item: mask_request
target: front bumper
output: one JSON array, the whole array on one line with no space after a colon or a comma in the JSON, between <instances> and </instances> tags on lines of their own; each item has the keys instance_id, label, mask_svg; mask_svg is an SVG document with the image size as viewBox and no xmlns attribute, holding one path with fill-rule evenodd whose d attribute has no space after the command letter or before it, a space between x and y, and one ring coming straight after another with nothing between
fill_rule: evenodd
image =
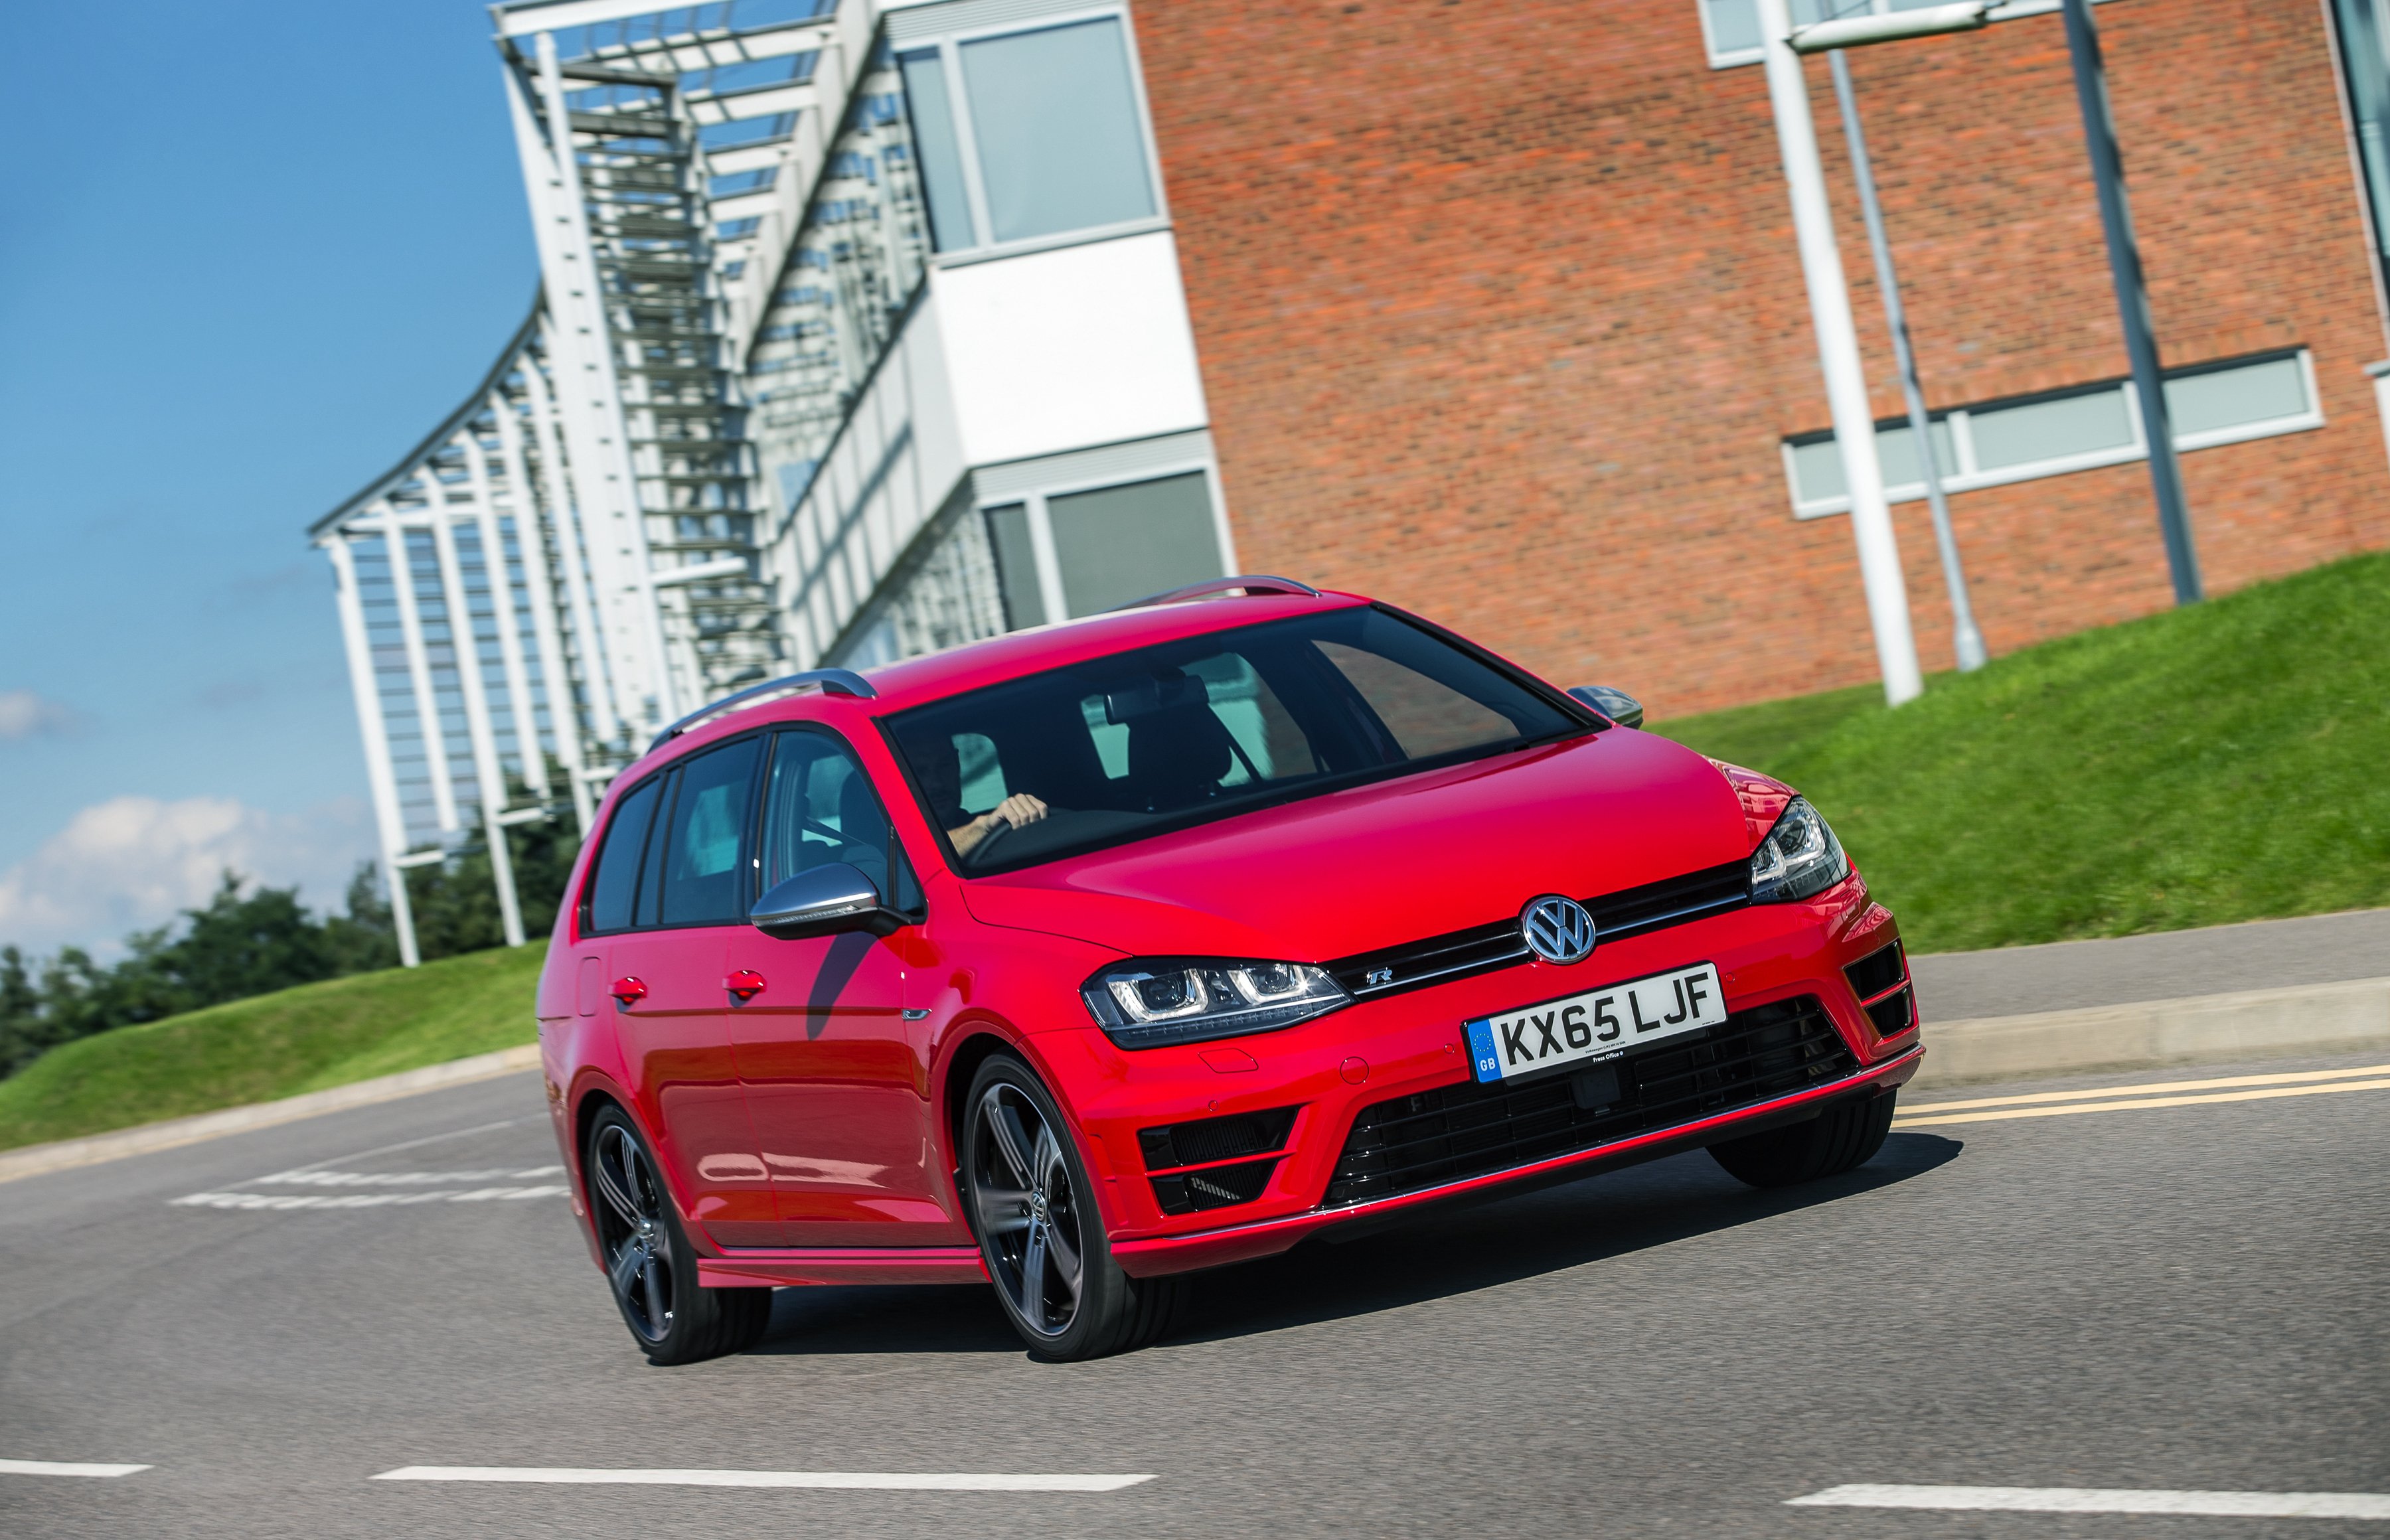
<instances>
[{"instance_id":1,"label":"front bumper","mask_svg":"<svg viewBox=\"0 0 2390 1540\"><path fill-rule=\"evenodd\" d=\"M1086 1132L1115 1256L1127 1271L1144 1277L1212 1266L1282 1251L1312 1234L1495 1189L1575 1178L1610 1166L1647 1160L1811 1115L1837 1097L1878 1095L1908 1081L1921 1059L1914 1022L1886 1035L1856 997L1842 969L1896 939L1896 927L1856 877L1809 904L1751 907L1603 946L1587 962L1562 969L1536 962L1354 1007L1286 1032L1177 1048L1123 1053L1093 1030L1043 1035L1038 1042ZM1759 1099L1462 1179L1356 1202L1330 1191L1356 1118L1369 1106L1471 1082L1460 1023L1472 1018L1703 961L1718 966L1731 1013L1809 996L1830 1020L1843 1055L1831 1079L1772 1090ZM1138 1140L1140 1129L1273 1110L1294 1110L1292 1129L1257 1197L1199 1213L1164 1213Z\"/></svg>"}]
</instances>

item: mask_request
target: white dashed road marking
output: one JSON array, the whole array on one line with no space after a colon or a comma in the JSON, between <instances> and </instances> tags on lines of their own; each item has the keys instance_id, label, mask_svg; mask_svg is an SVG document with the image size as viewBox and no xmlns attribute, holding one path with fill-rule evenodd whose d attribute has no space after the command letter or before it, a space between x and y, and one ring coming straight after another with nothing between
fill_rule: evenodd
<instances>
[{"instance_id":1,"label":"white dashed road marking","mask_svg":"<svg viewBox=\"0 0 2390 1540\"><path fill-rule=\"evenodd\" d=\"M34 1475L93 1478L116 1478L152 1469L147 1464L120 1464L0 1459L0 1474Z\"/></svg>"},{"instance_id":2,"label":"white dashed road marking","mask_svg":"<svg viewBox=\"0 0 2390 1540\"><path fill-rule=\"evenodd\" d=\"M461 1190L315 1194L204 1192L187 1195L172 1200L173 1205L236 1210L353 1209L439 1202L468 1202L552 1198L565 1195L569 1189L560 1184L517 1187L492 1187Z\"/></svg>"},{"instance_id":3,"label":"white dashed road marking","mask_svg":"<svg viewBox=\"0 0 2390 1540\"><path fill-rule=\"evenodd\" d=\"M521 1182L563 1174L562 1165L550 1164L523 1169L501 1168L472 1171L437 1172L386 1172L364 1173L304 1168L257 1178L241 1185L287 1185L326 1187L374 1187L416 1186L495 1181L505 1179Z\"/></svg>"},{"instance_id":4,"label":"white dashed road marking","mask_svg":"<svg viewBox=\"0 0 2390 1540\"><path fill-rule=\"evenodd\" d=\"M1150 1474L1042 1474L760 1471L709 1469L625 1469L545 1468L413 1466L383 1472L371 1479L381 1481L502 1482L881 1490L1104 1493L1154 1480Z\"/></svg>"},{"instance_id":5,"label":"white dashed road marking","mask_svg":"<svg viewBox=\"0 0 2390 1540\"><path fill-rule=\"evenodd\" d=\"M1854 1484L1843 1485L1788 1500L1788 1506L1848 1507L1959 1510L2192 1515L2236 1517L2298 1517L2390 1521L2390 1495L2353 1493L2270 1493L2261 1492Z\"/></svg>"}]
</instances>

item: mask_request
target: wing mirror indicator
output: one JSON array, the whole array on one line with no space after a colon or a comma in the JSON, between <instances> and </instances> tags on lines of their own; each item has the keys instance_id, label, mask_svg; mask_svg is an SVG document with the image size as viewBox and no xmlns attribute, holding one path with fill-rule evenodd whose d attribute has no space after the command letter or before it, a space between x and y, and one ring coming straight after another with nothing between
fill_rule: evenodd
<instances>
[{"instance_id":1,"label":"wing mirror indicator","mask_svg":"<svg viewBox=\"0 0 2390 1540\"><path fill-rule=\"evenodd\" d=\"M767 891L750 912L751 924L768 936L787 940L805 939L854 931L885 937L908 921L889 907L872 879L853 865L830 862L785 879Z\"/></svg>"},{"instance_id":2,"label":"wing mirror indicator","mask_svg":"<svg viewBox=\"0 0 2390 1540\"><path fill-rule=\"evenodd\" d=\"M1644 719L1644 708L1635 698L1622 690L1603 686L1573 687L1565 693L1619 725L1631 728L1641 728Z\"/></svg>"}]
</instances>

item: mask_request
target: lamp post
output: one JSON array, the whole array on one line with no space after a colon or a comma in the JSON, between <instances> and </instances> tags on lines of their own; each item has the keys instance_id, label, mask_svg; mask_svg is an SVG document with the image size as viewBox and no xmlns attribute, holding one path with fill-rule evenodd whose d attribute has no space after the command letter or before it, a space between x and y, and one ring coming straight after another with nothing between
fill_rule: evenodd
<instances>
[{"instance_id":1,"label":"lamp post","mask_svg":"<svg viewBox=\"0 0 2390 1540\"><path fill-rule=\"evenodd\" d=\"M2126 194L2097 32L2087 0L2062 0L2078 103L2089 152L2122 327L2149 451L2150 471L2177 604L2191 604L2203 597L2203 586L2190 525L2139 254Z\"/></svg>"},{"instance_id":2,"label":"lamp post","mask_svg":"<svg viewBox=\"0 0 2390 1540\"><path fill-rule=\"evenodd\" d=\"M1801 62L1790 41L1792 30L1787 0L1757 0L1766 75L1834 433L1851 502L1850 515L1873 638L1887 704L1897 707L1921 693L1921 680L1904 577L1882 478L1855 324L1832 224ZM1911 11L1892 19L1935 14Z\"/></svg>"},{"instance_id":3,"label":"lamp post","mask_svg":"<svg viewBox=\"0 0 2390 1540\"><path fill-rule=\"evenodd\" d=\"M1951 608L1955 661L1960 672L1978 671L1987 661L1986 648L1973 613L1921 384L1849 69L1843 49L1830 52L1830 65L1905 400Z\"/></svg>"}]
</instances>

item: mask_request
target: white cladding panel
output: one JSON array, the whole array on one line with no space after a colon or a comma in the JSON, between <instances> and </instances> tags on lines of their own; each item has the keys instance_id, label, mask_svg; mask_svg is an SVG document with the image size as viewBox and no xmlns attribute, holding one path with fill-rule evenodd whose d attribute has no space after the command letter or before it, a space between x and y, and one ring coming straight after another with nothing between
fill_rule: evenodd
<instances>
[{"instance_id":1,"label":"white cladding panel","mask_svg":"<svg viewBox=\"0 0 2390 1540\"><path fill-rule=\"evenodd\" d=\"M932 275L966 461L984 465L1203 427L1206 415L1196 354L1171 233L1158 232L941 269Z\"/></svg>"}]
</instances>

